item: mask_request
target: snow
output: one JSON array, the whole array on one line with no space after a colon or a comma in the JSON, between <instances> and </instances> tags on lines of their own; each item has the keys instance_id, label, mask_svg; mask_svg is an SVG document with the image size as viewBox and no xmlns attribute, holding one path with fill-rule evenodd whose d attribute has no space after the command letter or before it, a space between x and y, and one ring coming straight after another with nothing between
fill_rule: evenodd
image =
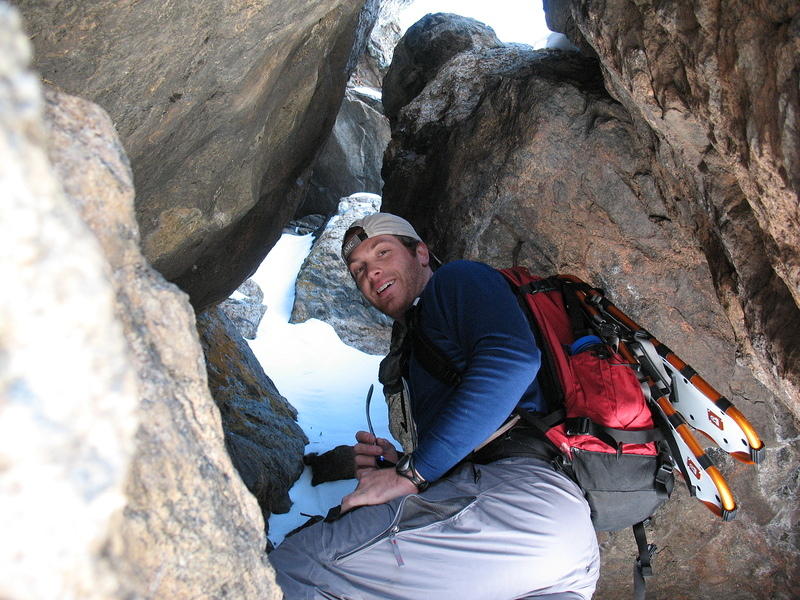
<instances>
[{"instance_id":1,"label":"snow","mask_svg":"<svg viewBox=\"0 0 800 600\"><path fill-rule=\"evenodd\" d=\"M356 92L368 97L372 98L376 100L382 100L382 94L381 90L374 88L366 86L354 86L352 89Z\"/></svg>"},{"instance_id":2,"label":"snow","mask_svg":"<svg viewBox=\"0 0 800 600\"><path fill-rule=\"evenodd\" d=\"M298 410L298 422L310 441L304 452L322 453L342 444L353 444L355 431L367 429L365 406L366 394L371 384L376 385L370 412L377 436L389 438L387 410L381 400L381 387L377 380L378 365L382 357L365 354L343 343L330 325L315 319L298 324L289 324L294 298L294 291L297 274L312 245L312 235L298 236L284 234L263 262L252 278L262 289L267 311L259 326L256 339L249 341L252 350L280 392ZM294 505L288 514L271 516L269 523L269 539L277 546L287 533L307 520L307 515L324 515L355 487L355 480L326 483L312 488L310 468L306 469L289 493Z\"/></svg>"}]
</instances>

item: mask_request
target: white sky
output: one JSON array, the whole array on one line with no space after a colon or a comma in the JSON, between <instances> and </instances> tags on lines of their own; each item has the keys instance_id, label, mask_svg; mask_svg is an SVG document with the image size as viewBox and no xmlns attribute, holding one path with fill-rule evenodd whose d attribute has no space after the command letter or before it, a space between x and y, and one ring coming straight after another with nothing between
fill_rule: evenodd
<instances>
[{"instance_id":1,"label":"white sky","mask_svg":"<svg viewBox=\"0 0 800 600\"><path fill-rule=\"evenodd\" d=\"M546 47L547 36L552 32L546 26L542 0L416 0L412 5L400 14L400 24L403 31L428 13L444 12L458 14L476 19L492 27L500 40L504 42L516 42L528 44L536 48Z\"/></svg>"},{"instance_id":2,"label":"white sky","mask_svg":"<svg viewBox=\"0 0 800 600\"><path fill-rule=\"evenodd\" d=\"M368 355L344 344L329 324L314 319L298 324L288 324L293 304L296 276L311 247L312 237L285 234L271 251L252 278L263 290L267 311L259 326L256 339L249 342L255 355L280 392L298 411L298 422L310 440L304 453L317 452L322 453L342 444L353 445L355 431L367 429L365 406L366 393L371 383L376 385L371 407L371 417L377 436L389 438L387 413L381 387L377 380L378 365L382 357ZM327 483L312 488L310 471L307 467L300 479L289 492L294 504L291 511L284 515L273 515L270 520L269 538L276 546L287 533L308 519L300 513L325 515L330 507L338 505L342 497L354 489L356 480Z\"/></svg>"}]
</instances>

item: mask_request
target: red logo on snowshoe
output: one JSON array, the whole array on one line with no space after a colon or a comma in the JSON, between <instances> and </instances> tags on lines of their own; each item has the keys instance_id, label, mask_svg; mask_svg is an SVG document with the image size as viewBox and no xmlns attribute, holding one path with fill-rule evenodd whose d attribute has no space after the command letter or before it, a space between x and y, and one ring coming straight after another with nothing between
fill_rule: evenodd
<instances>
[{"instance_id":1,"label":"red logo on snowshoe","mask_svg":"<svg viewBox=\"0 0 800 600\"><path fill-rule=\"evenodd\" d=\"M724 425L722 420L717 414L713 412L709 408L708 413L708 420L715 426L722 431L724 429Z\"/></svg>"},{"instance_id":2,"label":"red logo on snowshoe","mask_svg":"<svg viewBox=\"0 0 800 600\"><path fill-rule=\"evenodd\" d=\"M696 464L690 459L687 461L687 465L689 469L696 478L699 479L701 478L701 474L700 470Z\"/></svg>"}]
</instances>

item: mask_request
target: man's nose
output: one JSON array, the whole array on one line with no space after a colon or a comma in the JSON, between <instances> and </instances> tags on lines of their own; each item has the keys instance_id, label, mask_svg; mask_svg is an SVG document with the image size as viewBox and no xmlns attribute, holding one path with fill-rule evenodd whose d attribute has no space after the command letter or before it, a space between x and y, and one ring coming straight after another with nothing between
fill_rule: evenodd
<instances>
[{"instance_id":1,"label":"man's nose","mask_svg":"<svg viewBox=\"0 0 800 600\"><path fill-rule=\"evenodd\" d=\"M368 277L371 279L376 279L381 276L382 270L380 266L376 264L368 265L367 269Z\"/></svg>"}]
</instances>

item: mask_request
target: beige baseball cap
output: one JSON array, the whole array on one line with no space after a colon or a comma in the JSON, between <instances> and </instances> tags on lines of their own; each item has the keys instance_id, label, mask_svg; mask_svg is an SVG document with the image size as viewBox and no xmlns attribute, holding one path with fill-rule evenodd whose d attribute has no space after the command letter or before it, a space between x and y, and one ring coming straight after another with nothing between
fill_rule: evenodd
<instances>
[{"instance_id":1,"label":"beige baseball cap","mask_svg":"<svg viewBox=\"0 0 800 600\"><path fill-rule=\"evenodd\" d=\"M360 243L370 238L381 235L396 235L405 236L421 242L421 238L407 220L389 213L375 213L353 222L344 235L342 247L342 258L346 263L349 256Z\"/></svg>"}]
</instances>

